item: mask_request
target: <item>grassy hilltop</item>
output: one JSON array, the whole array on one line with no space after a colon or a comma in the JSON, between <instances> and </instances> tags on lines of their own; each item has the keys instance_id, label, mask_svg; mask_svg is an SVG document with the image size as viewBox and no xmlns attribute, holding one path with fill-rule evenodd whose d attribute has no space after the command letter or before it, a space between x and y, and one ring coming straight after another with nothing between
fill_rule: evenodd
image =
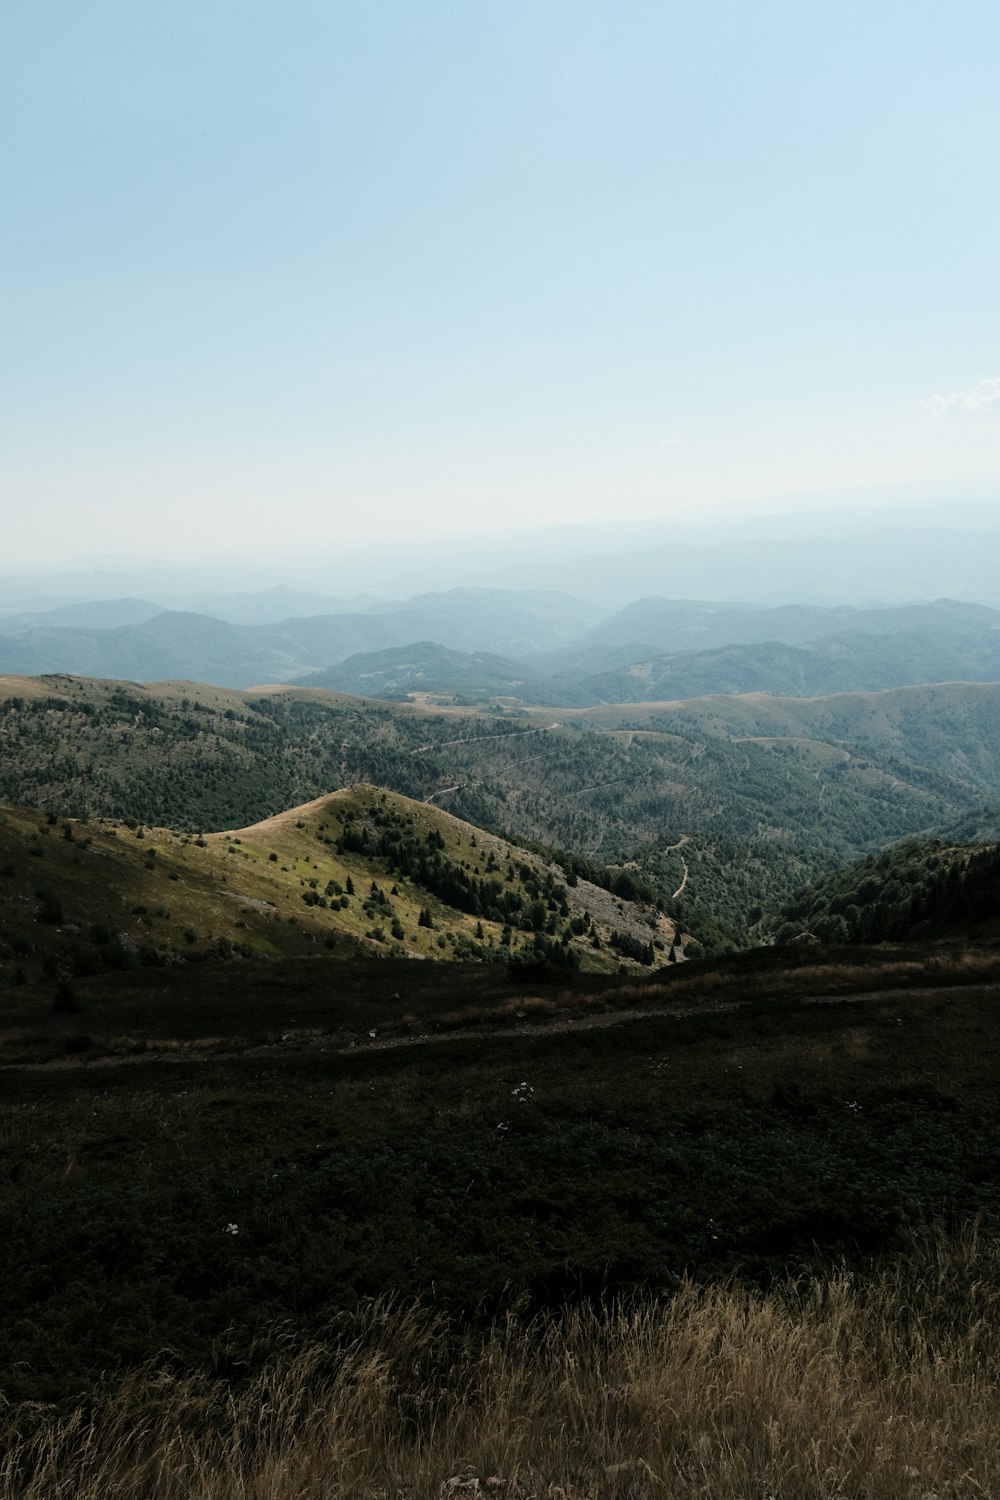
<instances>
[{"instance_id":1,"label":"grassy hilltop","mask_svg":"<svg viewBox=\"0 0 1000 1500\"><path fill-rule=\"evenodd\" d=\"M316 957L436 959L498 965L545 963L556 971L608 973L653 970L683 955L683 936L655 907L639 905L564 870L538 853L518 848L435 807L361 785L343 790L237 831L193 835L102 820L82 823L20 809L0 809L0 973L11 993L0 1052L46 1047L45 1016L61 1017L60 1035L87 993L97 996L99 1011L144 969L156 975L156 984L204 988L201 968Z\"/></svg>"}]
</instances>

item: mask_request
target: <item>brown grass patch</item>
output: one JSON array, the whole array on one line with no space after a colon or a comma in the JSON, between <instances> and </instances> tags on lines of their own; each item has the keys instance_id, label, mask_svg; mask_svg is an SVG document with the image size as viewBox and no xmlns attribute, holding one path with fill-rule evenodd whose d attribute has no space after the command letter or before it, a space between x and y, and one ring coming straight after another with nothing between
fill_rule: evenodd
<instances>
[{"instance_id":1,"label":"brown grass patch","mask_svg":"<svg viewBox=\"0 0 1000 1500\"><path fill-rule=\"evenodd\" d=\"M991 1496L1000 1490L1000 1254L972 1232L956 1247L932 1247L870 1284L847 1277L759 1294L732 1285L707 1289L685 1284L670 1302L578 1311L526 1326L513 1315L476 1340L425 1311L378 1302L362 1317L354 1338L338 1348L317 1345L255 1375L242 1389L145 1369L91 1406L63 1416L33 1409L12 1413L0 1459L0 1500L377 1500L416 1500L476 1494L523 1500L750 1500L918 1500Z\"/></svg>"}]
</instances>

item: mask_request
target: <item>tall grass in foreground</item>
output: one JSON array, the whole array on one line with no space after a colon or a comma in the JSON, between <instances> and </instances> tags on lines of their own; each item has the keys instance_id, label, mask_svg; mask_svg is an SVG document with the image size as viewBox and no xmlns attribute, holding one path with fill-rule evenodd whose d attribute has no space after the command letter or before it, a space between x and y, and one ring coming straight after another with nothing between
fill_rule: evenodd
<instances>
[{"instance_id":1,"label":"tall grass in foreground","mask_svg":"<svg viewBox=\"0 0 1000 1500\"><path fill-rule=\"evenodd\" d=\"M313 1347L238 1390L147 1371L129 1379L90 1411L64 1417L20 1412L6 1435L0 1466L1 1500L333 1500L337 1497L407 1500L472 1494L561 1500L643 1500L647 1497L709 1497L714 1500L811 1500L814 1496L884 1500L1000 1496L1000 1249L972 1234L956 1247L927 1249L875 1281L833 1280L757 1294L735 1287L682 1287L670 1302L571 1312L527 1327L512 1317L473 1342L425 1311L376 1304L346 1350Z\"/></svg>"}]
</instances>

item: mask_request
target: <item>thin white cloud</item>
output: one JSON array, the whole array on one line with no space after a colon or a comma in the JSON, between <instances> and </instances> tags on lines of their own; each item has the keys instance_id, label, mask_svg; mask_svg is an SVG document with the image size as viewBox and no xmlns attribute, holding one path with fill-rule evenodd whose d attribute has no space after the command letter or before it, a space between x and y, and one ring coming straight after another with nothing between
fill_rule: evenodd
<instances>
[{"instance_id":1,"label":"thin white cloud","mask_svg":"<svg viewBox=\"0 0 1000 1500\"><path fill-rule=\"evenodd\" d=\"M932 416L942 417L967 414L981 417L1000 416L1000 376L981 380L972 390L930 395L918 403L918 407Z\"/></svg>"}]
</instances>

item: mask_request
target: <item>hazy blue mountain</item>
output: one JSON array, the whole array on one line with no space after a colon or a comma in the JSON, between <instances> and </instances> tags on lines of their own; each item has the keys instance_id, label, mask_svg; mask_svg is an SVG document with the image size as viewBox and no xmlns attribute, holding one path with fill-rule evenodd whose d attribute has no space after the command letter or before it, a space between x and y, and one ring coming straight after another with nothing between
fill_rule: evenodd
<instances>
[{"instance_id":1,"label":"hazy blue mountain","mask_svg":"<svg viewBox=\"0 0 1000 1500\"><path fill-rule=\"evenodd\" d=\"M444 592L419 595L379 612L403 623L412 632L419 622L426 622L422 635L410 633L406 640L428 639L461 651L485 650L512 657L553 649L576 639L604 616L605 610L578 598L549 590L516 590L472 588L457 588Z\"/></svg>"},{"instance_id":2,"label":"hazy blue mountain","mask_svg":"<svg viewBox=\"0 0 1000 1500\"><path fill-rule=\"evenodd\" d=\"M473 586L486 589L561 591L610 611L648 595L755 602L771 606L791 602L831 605L897 602L943 595L1000 605L1000 498L971 500L921 489L921 494L888 489L803 495L798 510L787 509L793 497L782 497L783 508L721 515L702 510L654 519L537 527L486 536L435 533L422 539L376 536L324 551L252 558L233 556L188 562L108 556L0 572L0 612L42 611L70 603L129 596L155 600L168 609L225 614L225 599L249 595L231 609L234 623L259 623L252 597L260 593L267 620L332 609L318 600L338 600L336 612L368 609L356 595L402 600L417 593ZM266 597L276 586L311 599L305 608L291 598L283 609Z\"/></svg>"},{"instance_id":3,"label":"hazy blue mountain","mask_svg":"<svg viewBox=\"0 0 1000 1500\"><path fill-rule=\"evenodd\" d=\"M245 674L249 644L240 629L206 616L174 611L161 613L143 624L108 630L79 630L40 628L0 640L0 664L6 673L76 673L82 671L97 677L118 677L138 681L185 676L193 669L202 680L238 677Z\"/></svg>"},{"instance_id":4,"label":"hazy blue mountain","mask_svg":"<svg viewBox=\"0 0 1000 1500\"><path fill-rule=\"evenodd\" d=\"M285 681L356 650L391 643L394 634L376 617L341 615L280 622L275 625L239 626L188 611L164 612L144 624L105 631L36 629L14 637L0 638L0 671L25 675L56 672L147 681L181 678L243 688L265 682Z\"/></svg>"},{"instance_id":5,"label":"hazy blue mountain","mask_svg":"<svg viewBox=\"0 0 1000 1500\"><path fill-rule=\"evenodd\" d=\"M268 624L236 625L189 611L165 611L142 624L106 630L40 627L0 638L0 672L25 675L56 672L147 681L181 677L241 688L266 682L291 681L311 670L329 667L355 654L429 639L456 652L484 651L507 655L512 646L523 653L553 645L593 621L597 612L586 605L554 594L456 589L444 595L429 595L384 613L346 613L287 619Z\"/></svg>"},{"instance_id":6,"label":"hazy blue mountain","mask_svg":"<svg viewBox=\"0 0 1000 1500\"><path fill-rule=\"evenodd\" d=\"M849 691L877 691L912 684L954 681L992 681L1000 679L1000 631L986 635L974 642L950 640L916 633L902 632L889 635L844 634L799 647L773 641L758 645L721 647L710 651L653 656L630 666L581 678L573 684L580 701L609 703L694 698L706 695L763 692L809 697ZM568 682L557 678L562 691L571 691Z\"/></svg>"},{"instance_id":7,"label":"hazy blue mountain","mask_svg":"<svg viewBox=\"0 0 1000 1500\"><path fill-rule=\"evenodd\" d=\"M844 605L828 607L791 604L775 607L747 604L656 597L637 600L591 629L579 644L640 644L662 651L688 651L772 641L798 645L848 631L870 634L923 631L962 633L992 629L1000 631L1000 609L949 599L863 609Z\"/></svg>"},{"instance_id":8,"label":"hazy blue mountain","mask_svg":"<svg viewBox=\"0 0 1000 1500\"><path fill-rule=\"evenodd\" d=\"M83 629L109 630L121 626L141 624L163 612L163 606L144 599L120 598L71 604L44 611L31 611L0 616L0 635L17 635L36 628Z\"/></svg>"},{"instance_id":9,"label":"hazy blue mountain","mask_svg":"<svg viewBox=\"0 0 1000 1500\"><path fill-rule=\"evenodd\" d=\"M637 596L668 593L696 599L738 599L772 606L778 600L821 605L893 603L943 595L1000 606L1000 528L980 531L951 530L943 526L908 529L885 528L864 535L722 539L723 524L717 543L662 542L654 538L649 546L617 551L613 547L587 558L553 559L547 575L553 586L602 602L625 602Z\"/></svg>"},{"instance_id":10,"label":"hazy blue mountain","mask_svg":"<svg viewBox=\"0 0 1000 1500\"><path fill-rule=\"evenodd\" d=\"M398 701L415 692L451 697L460 702L480 703L498 699L526 704L543 704L551 701L549 685L527 676L521 664L491 653L454 651L429 641L353 655L344 661L298 679L297 686L330 689L341 692Z\"/></svg>"},{"instance_id":11,"label":"hazy blue mountain","mask_svg":"<svg viewBox=\"0 0 1000 1500\"><path fill-rule=\"evenodd\" d=\"M579 645L640 645L657 651L695 651L731 645L775 641L797 644L845 625L855 612L847 605L831 610L816 606L788 605L772 608L751 604L652 596L634 601L593 628Z\"/></svg>"},{"instance_id":12,"label":"hazy blue mountain","mask_svg":"<svg viewBox=\"0 0 1000 1500\"><path fill-rule=\"evenodd\" d=\"M514 696L527 703L587 705L757 691L810 695L856 689L875 690L915 682L1000 677L1000 610L951 599L866 608L795 605L767 608L755 604L649 597L603 619L598 605L556 592L463 588L396 601L377 601L367 609L241 624L193 611L161 610L141 598L98 601L0 620L0 672L28 675L56 672L149 681L183 677L242 689L264 682L293 681L361 655L404 647L404 655L353 664L347 676L336 678L345 690L398 695L414 690L459 694L468 700L480 683L485 698ZM265 596L246 594L237 605L249 611L311 596L279 588ZM504 660L494 670L467 658L485 653ZM422 643L421 675L413 676L413 643ZM431 645L455 654L427 657Z\"/></svg>"}]
</instances>

